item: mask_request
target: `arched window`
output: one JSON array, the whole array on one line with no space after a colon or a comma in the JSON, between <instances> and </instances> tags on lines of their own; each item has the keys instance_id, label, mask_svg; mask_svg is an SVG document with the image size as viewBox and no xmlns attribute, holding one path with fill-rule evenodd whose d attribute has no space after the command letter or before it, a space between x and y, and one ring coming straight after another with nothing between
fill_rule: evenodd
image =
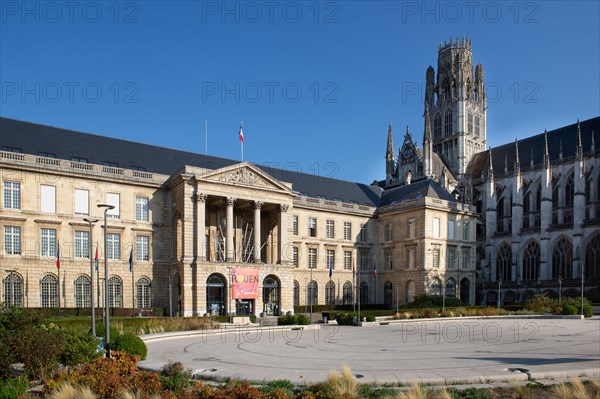
<instances>
[{"instance_id":1,"label":"arched window","mask_svg":"<svg viewBox=\"0 0 600 399\"><path fill-rule=\"evenodd\" d=\"M307 292L307 299L308 305L317 305L318 303L318 285L316 281L312 281L308 283Z\"/></svg>"},{"instance_id":2,"label":"arched window","mask_svg":"<svg viewBox=\"0 0 600 399\"><path fill-rule=\"evenodd\" d=\"M565 187L565 206L573 206L574 196L574 177L572 172L571 174L567 180Z\"/></svg>"},{"instance_id":3,"label":"arched window","mask_svg":"<svg viewBox=\"0 0 600 399\"><path fill-rule=\"evenodd\" d=\"M267 315L272 316L279 316L280 298L280 288L279 279L273 275L269 275L264 279L263 284L263 303L264 311Z\"/></svg>"},{"instance_id":4,"label":"arched window","mask_svg":"<svg viewBox=\"0 0 600 399\"><path fill-rule=\"evenodd\" d=\"M439 278L435 278L432 280L431 287L431 295L437 295L437 296L441 295L442 287L442 286L441 282Z\"/></svg>"},{"instance_id":5,"label":"arched window","mask_svg":"<svg viewBox=\"0 0 600 399\"><path fill-rule=\"evenodd\" d=\"M586 247L586 258L584 276L586 278L600 278L600 234L596 234L589 242Z\"/></svg>"},{"instance_id":6,"label":"arched window","mask_svg":"<svg viewBox=\"0 0 600 399\"><path fill-rule=\"evenodd\" d=\"M108 293L109 307L114 308L119 308L123 306L122 299L122 283L120 277L114 276L108 279Z\"/></svg>"},{"instance_id":7,"label":"arched window","mask_svg":"<svg viewBox=\"0 0 600 399\"><path fill-rule=\"evenodd\" d=\"M58 281L56 276L52 275L47 275L42 278L40 283L41 287L40 291L41 297L41 307L46 308L57 307L58 303Z\"/></svg>"},{"instance_id":8,"label":"arched window","mask_svg":"<svg viewBox=\"0 0 600 399\"><path fill-rule=\"evenodd\" d=\"M207 280L206 287L206 295L207 313L214 316L222 315L226 315L226 280L223 275L215 273L210 275Z\"/></svg>"},{"instance_id":9,"label":"arched window","mask_svg":"<svg viewBox=\"0 0 600 399\"><path fill-rule=\"evenodd\" d=\"M453 130L452 112L450 110L446 110L444 118L444 135L447 136L451 135Z\"/></svg>"},{"instance_id":10,"label":"arched window","mask_svg":"<svg viewBox=\"0 0 600 399\"><path fill-rule=\"evenodd\" d=\"M455 297L456 295L456 282L453 278L449 278L446 283L445 291L445 295L448 297Z\"/></svg>"},{"instance_id":11,"label":"arched window","mask_svg":"<svg viewBox=\"0 0 600 399\"><path fill-rule=\"evenodd\" d=\"M349 282L345 282L343 286L343 304L346 305L351 305L353 300L352 285L353 284Z\"/></svg>"},{"instance_id":12,"label":"arched window","mask_svg":"<svg viewBox=\"0 0 600 399\"><path fill-rule=\"evenodd\" d=\"M554 210L560 206L559 201L559 195L560 187L557 183L555 186L554 184L552 195L552 206Z\"/></svg>"},{"instance_id":13,"label":"arched window","mask_svg":"<svg viewBox=\"0 0 600 399\"><path fill-rule=\"evenodd\" d=\"M434 119L434 139L440 138L441 136L441 125L442 127L441 117L440 113L436 113Z\"/></svg>"},{"instance_id":14,"label":"arched window","mask_svg":"<svg viewBox=\"0 0 600 399\"><path fill-rule=\"evenodd\" d=\"M530 241L526 246L523 252L522 273L522 280L535 280L539 277L540 267L540 248L539 244L535 241Z\"/></svg>"},{"instance_id":15,"label":"arched window","mask_svg":"<svg viewBox=\"0 0 600 399\"><path fill-rule=\"evenodd\" d=\"M23 280L21 276L13 272L9 272L3 282L4 290L4 304L8 306L23 307Z\"/></svg>"},{"instance_id":16,"label":"arched window","mask_svg":"<svg viewBox=\"0 0 600 399\"><path fill-rule=\"evenodd\" d=\"M498 251L496 261L497 281L512 281L512 251L510 246L506 243L502 243Z\"/></svg>"},{"instance_id":17,"label":"arched window","mask_svg":"<svg viewBox=\"0 0 600 399\"><path fill-rule=\"evenodd\" d=\"M393 303L393 296L394 292L392 283L390 281L386 281L384 284L384 303L387 307L391 307Z\"/></svg>"},{"instance_id":18,"label":"arched window","mask_svg":"<svg viewBox=\"0 0 600 399\"><path fill-rule=\"evenodd\" d=\"M326 283L325 288L325 302L327 305L331 305L335 304L335 284L331 281L330 281Z\"/></svg>"},{"instance_id":19,"label":"arched window","mask_svg":"<svg viewBox=\"0 0 600 399\"><path fill-rule=\"evenodd\" d=\"M564 279L568 279L572 278L572 271L573 257L572 244L567 238L563 237L558 240L554 246L552 254L552 278L556 278L560 277Z\"/></svg>"},{"instance_id":20,"label":"arched window","mask_svg":"<svg viewBox=\"0 0 600 399\"><path fill-rule=\"evenodd\" d=\"M503 219L504 215L504 210L505 212L504 205L504 197L501 197L498 202L497 205L497 219L499 220Z\"/></svg>"},{"instance_id":21,"label":"arched window","mask_svg":"<svg viewBox=\"0 0 600 399\"><path fill-rule=\"evenodd\" d=\"M136 283L136 308L151 308L151 283L149 278L145 277L141 277Z\"/></svg>"},{"instance_id":22,"label":"arched window","mask_svg":"<svg viewBox=\"0 0 600 399\"><path fill-rule=\"evenodd\" d=\"M300 286L298 282L294 280L293 293L293 302L294 306L300 306Z\"/></svg>"},{"instance_id":23,"label":"arched window","mask_svg":"<svg viewBox=\"0 0 600 399\"><path fill-rule=\"evenodd\" d=\"M369 304L369 288L367 282L361 282L360 285L360 302L363 304Z\"/></svg>"},{"instance_id":24,"label":"arched window","mask_svg":"<svg viewBox=\"0 0 600 399\"><path fill-rule=\"evenodd\" d=\"M416 293L415 285L414 281L410 280L406 282L406 303L409 303L414 301Z\"/></svg>"},{"instance_id":25,"label":"arched window","mask_svg":"<svg viewBox=\"0 0 600 399\"><path fill-rule=\"evenodd\" d=\"M85 308L90 307L91 303L90 294L90 277L83 275L77 278L74 283L75 287L75 308Z\"/></svg>"},{"instance_id":26,"label":"arched window","mask_svg":"<svg viewBox=\"0 0 600 399\"><path fill-rule=\"evenodd\" d=\"M535 207L534 211L538 212L541 211L541 185L540 183L537 187L536 194L535 203Z\"/></svg>"}]
</instances>

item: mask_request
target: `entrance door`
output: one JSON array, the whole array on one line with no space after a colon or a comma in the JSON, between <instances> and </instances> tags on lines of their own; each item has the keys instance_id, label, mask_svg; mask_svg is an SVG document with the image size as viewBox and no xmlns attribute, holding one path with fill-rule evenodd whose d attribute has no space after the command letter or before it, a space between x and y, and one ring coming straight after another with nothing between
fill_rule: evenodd
<instances>
[{"instance_id":1,"label":"entrance door","mask_svg":"<svg viewBox=\"0 0 600 399\"><path fill-rule=\"evenodd\" d=\"M461 302L465 304L470 304L470 282L467 278L463 278L463 279L460 284L461 284L460 291Z\"/></svg>"},{"instance_id":2,"label":"entrance door","mask_svg":"<svg viewBox=\"0 0 600 399\"><path fill-rule=\"evenodd\" d=\"M264 311L266 315L273 316L278 316L279 314L280 301L279 282L277 277L271 275L267 276L263 282L263 301Z\"/></svg>"},{"instance_id":3,"label":"entrance door","mask_svg":"<svg viewBox=\"0 0 600 399\"><path fill-rule=\"evenodd\" d=\"M248 316L253 315L254 307L254 300L249 299L247 300L236 300L236 315L241 316Z\"/></svg>"}]
</instances>

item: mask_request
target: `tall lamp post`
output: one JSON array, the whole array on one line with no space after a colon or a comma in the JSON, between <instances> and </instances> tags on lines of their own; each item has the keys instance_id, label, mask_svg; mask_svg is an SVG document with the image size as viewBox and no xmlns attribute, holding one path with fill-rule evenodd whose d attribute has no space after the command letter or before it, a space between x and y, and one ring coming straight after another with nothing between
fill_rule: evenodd
<instances>
[{"instance_id":1,"label":"tall lamp post","mask_svg":"<svg viewBox=\"0 0 600 399\"><path fill-rule=\"evenodd\" d=\"M89 224L88 250L90 262L90 293L91 311L91 315L92 335L96 338L96 325L95 314L94 291L94 275L93 244L92 235L93 233L92 228L94 223L98 222L98 219L94 219L84 218L83 220Z\"/></svg>"},{"instance_id":2,"label":"tall lamp post","mask_svg":"<svg viewBox=\"0 0 600 399\"><path fill-rule=\"evenodd\" d=\"M109 326L110 328L109 311L108 272L107 245L107 211L116 208L112 205L108 204L97 204L98 208L104 208L104 284L105 298L104 296L105 304L105 315L104 319L105 325L105 339L106 357L110 359L110 333Z\"/></svg>"}]
</instances>

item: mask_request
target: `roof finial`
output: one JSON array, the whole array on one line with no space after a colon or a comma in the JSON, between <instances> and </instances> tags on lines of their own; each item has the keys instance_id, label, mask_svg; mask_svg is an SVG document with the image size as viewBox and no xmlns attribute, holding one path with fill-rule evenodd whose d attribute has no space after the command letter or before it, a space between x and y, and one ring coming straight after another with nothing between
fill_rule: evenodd
<instances>
[{"instance_id":1,"label":"roof finial","mask_svg":"<svg viewBox=\"0 0 600 399\"><path fill-rule=\"evenodd\" d=\"M582 159L583 161L583 154L582 137L581 132L579 118L577 121L577 131L578 129L577 136L577 159L581 161Z\"/></svg>"},{"instance_id":2,"label":"roof finial","mask_svg":"<svg viewBox=\"0 0 600 399\"><path fill-rule=\"evenodd\" d=\"M389 120L388 133L387 143L386 154L386 159L389 160L393 160L394 158L394 153L393 138L391 120Z\"/></svg>"},{"instance_id":3,"label":"roof finial","mask_svg":"<svg viewBox=\"0 0 600 399\"><path fill-rule=\"evenodd\" d=\"M562 141L562 139L560 139L559 142L559 159L562 160L563 158Z\"/></svg>"},{"instance_id":4,"label":"roof finial","mask_svg":"<svg viewBox=\"0 0 600 399\"><path fill-rule=\"evenodd\" d=\"M535 165L534 160L534 156L533 145L531 148L530 161L530 165L533 169L534 163Z\"/></svg>"},{"instance_id":5,"label":"roof finial","mask_svg":"<svg viewBox=\"0 0 600 399\"><path fill-rule=\"evenodd\" d=\"M426 104L425 109L425 116L424 114L425 120L425 129L423 143L427 143L432 141L431 128L430 121L429 106L430 105Z\"/></svg>"},{"instance_id":6,"label":"roof finial","mask_svg":"<svg viewBox=\"0 0 600 399\"><path fill-rule=\"evenodd\" d=\"M492 147L489 147L489 163L488 174L488 178L493 181L494 176L493 175L493 168L492 151Z\"/></svg>"},{"instance_id":7,"label":"roof finial","mask_svg":"<svg viewBox=\"0 0 600 399\"><path fill-rule=\"evenodd\" d=\"M515 171L520 165L519 152L518 145L518 141L519 140L515 139Z\"/></svg>"},{"instance_id":8,"label":"roof finial","mask_svg":"<svg viewBox=\"0 0 600 399\"><path fill-rule=\"evenodd\" d=\"M592 130L591 137L591 151L594 152L595 150L595 145L594 130Z\"/></svg>"},{"instance_id":9,"label":"roof finial","mask_svg":"<svg viewBox=\"0 0 600 399\"><path fill-rule=\"evenodd\" d=\"M544 135L545 146L544 151L544 167L548 167L550 164L549 150L548 143L548 139L547 130L545 130Z\"/></svg>"}]
</instances>

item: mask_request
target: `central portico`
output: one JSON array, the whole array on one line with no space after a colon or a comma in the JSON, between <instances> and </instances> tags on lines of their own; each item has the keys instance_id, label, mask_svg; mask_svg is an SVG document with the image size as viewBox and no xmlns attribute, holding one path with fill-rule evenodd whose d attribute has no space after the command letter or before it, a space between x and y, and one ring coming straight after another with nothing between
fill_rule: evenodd
<instances>
[{"instance_id":1,"label":"central portico","mask_svg":"<svg viewBox=\"0 0 600 399\"><path fill-rule=\"evenodd\" d=\"M172 194L172 234L176 234L177 248L170 249L176 254L171 264L173 280L172 298L174 311L184 316L243 314L257 315L263 312L269 315L278 315L293 310L293 281L287 245L288 241L288 219L295 195L290 183L282 183L251 163L241 163L214 170L186 166L167 183ZM235 274L240 279L242 274L251 276L250 280L257 279L258 291L233 298L232 279Z\"/></svg>"}]
</instances>

